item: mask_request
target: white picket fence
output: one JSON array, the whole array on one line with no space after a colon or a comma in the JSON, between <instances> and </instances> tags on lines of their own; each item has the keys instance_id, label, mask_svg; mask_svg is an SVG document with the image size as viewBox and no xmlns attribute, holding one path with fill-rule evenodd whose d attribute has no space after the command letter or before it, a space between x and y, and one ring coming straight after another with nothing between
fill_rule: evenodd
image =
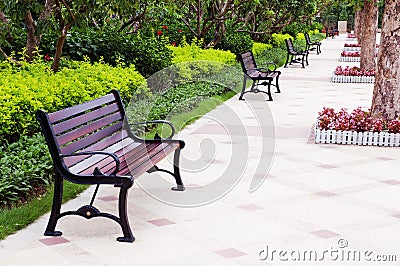
<instances>
[{"instance_id":1,"label":"white picket fence","mask_svg":"<svg viewBox=\"0 0 400 266\"><path fill-rule=\"evenodd\" d=\"M344 51L361 51L361 47L344 47Z\"/></svg>"},{"instance_id":2,"label":"white picket fence","mask_svg":"<svg viewBox=\"0 0 400 266\"><path fill-rule=\"evenodd\" d=\"M387 146L400 147L400 133L379 132L358 132L352 131L330 130L322 130L318 128L318 122L315 131L315 143L338 144L351 144L356 145L379 146Z\"/></svg>"},{"instance_id":3,"label":"white picket fence","mask_svg":"<svg viewBox=\"0 0 400 266\"><path fill-rule=\"evenodd\" d=\"M340 83L374 83L375 81L375 77L373 76L351 76L337 75L333 74L331 81L333 82Z\"/></svg>"},{"instance_id":4,"label":"white picket fence","mask_svg":"<svg viewBox=\"0 0 400 266\"><path fill-rule=\"evenodd\" d=\"M344 47L343 50L346 51L361 51L361 47ZM376 48L375 51L378 52L379 50L379 48Z\"/></svg>"},{"instance_id":5,"label":"white picket fence","mask_svg":"<svg viewBox=\"0 0 400 266\"><path fill-rule=\"evenodd\" d=\"M360 57L353 57L345 56L341 56L339 60L339 61L344 62L360 62Z\"/></svg>"}]
</instances>

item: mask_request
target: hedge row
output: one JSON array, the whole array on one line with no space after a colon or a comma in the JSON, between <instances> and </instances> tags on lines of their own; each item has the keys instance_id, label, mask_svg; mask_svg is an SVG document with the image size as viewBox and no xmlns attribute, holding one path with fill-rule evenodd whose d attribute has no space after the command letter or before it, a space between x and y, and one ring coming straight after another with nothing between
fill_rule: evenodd
<instances>
[{"instance_id":1,"label":"hedge row","mask_svg":"<svg viewBox=\"0 0 400 266\"><path fill-rule=\"evenodd\" d=\"M11 141L17 139L19 135L30 135L38 131L38 124L35 117L35 112L39 109L44 109L51 112L84 102L103 95L107 93L112 89L118 89L125 100L128 100L136 95L144 93L148 90L145 85L145 78L137 72L133 66L125 67L120 66L112 67L101 62L92 64L88 62L69 62L58 73L54 73L49 70L49 65L43 62L37 62L30 64L25 63L20 67L14 66L8 62L4 61L0 63L0 73L1 77L0 82L0 136L4 139Z\"/></svg>"}]
</instances>

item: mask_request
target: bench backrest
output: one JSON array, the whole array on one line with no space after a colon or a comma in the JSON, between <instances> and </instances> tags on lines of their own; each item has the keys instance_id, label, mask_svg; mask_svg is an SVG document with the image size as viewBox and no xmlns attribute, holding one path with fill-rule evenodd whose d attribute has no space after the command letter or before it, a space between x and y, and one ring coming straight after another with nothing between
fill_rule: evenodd
<instances>
[{"instance_id":1,"label":"bench backrest","mask_svg":"<svg viewBox=\"0 0 400 266\"><path fill-rule=\"evenodd\" d=\"M285 39L286 46L289 53L296 53L296 49L295 51L291 38L287 38L289 39Z\"/></svg>"},{"instance_id":2,"label":"bench backrest","mask_svg":"<svg viewBox=\"0 0 400 266\"><path fill-rule=\"evenodd\" d=\"M40 109L37 113L37 118L41 125L42 131L45 137L54 163L56 167L64 163L68 167L77 163L83 160L85 156L79 156L62 160L60 157L61 153L65 155L84 150L101 150L111 145L120 141L127 136L123 129L125 114L124 108L118 91L114 90L111 93L99 98L68 108L48 114Z\"/></svg>"},{"instance_id":3,"label":"bench backrest","mask_svg":"<svg viewBox=\"0 0 400 266\"><path fill-rule=\"evenodd\" d=\"M307 44L309 45L312 44L309 34L307 32L303 35L305 35L305 39Z\"/></svg>"},{"instance_id":4,"label":"bench backrest","mask_svg":"<svg viewBox=\"0 0 400 266\"><path fill-rule=\"evenodd\" d=\"M238 54L237 57L238 61L240 61L242 69L244 73L248 73L249 71L253 71L258 68L254 58L252 51L249 51L242 54Z\"/></svg>"}]
</instances>

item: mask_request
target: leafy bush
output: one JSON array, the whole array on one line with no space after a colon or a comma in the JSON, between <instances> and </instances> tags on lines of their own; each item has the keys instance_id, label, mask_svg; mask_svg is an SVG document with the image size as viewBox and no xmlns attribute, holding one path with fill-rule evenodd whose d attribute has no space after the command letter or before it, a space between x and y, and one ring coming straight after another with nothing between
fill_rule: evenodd
<instances>
[{"instance_id":1,"label":"leafy bush","mask_svg":"<svg viewBox=\"0 0 400 266\"><path fill-rule=\"evenodd\" d=\"M274 62L277 66L278 67L282 66L285 62L287 53L286 48L284 49L280 47L272 47L274 48L267 49L265 50L255 58L258 66L266 66L268 62Z\"/></svg>"},{"instance_id":2,"label":"leafy bush","mask_svg":"<svg viewBox=\"0 0 400 266\"><path fill-rule=\"evenodd\" d=\"M275 47L279 47L285 49L286 49L285 40L285 39L289 39L289 38L293 39L293 37L291 35L287 34L279 34L273 33L271 37L271 44Z\"/></svg>"},{"instance_id":3,"label":"leafy bush","mask_svg":"<svg viewBox=\"0 0 400 266\"><path fill-rule=\"evenodd\" d=\"M292 23L284 27L285 28L281 31L285 34L290 34L291 36L295 36L299 33L302 33L307 32L310 30L310 26L309 25L305 23L301 23L295 22L296 23Z\"/></svg>"},{"instance_id":4,"label":"leafy bush","mask_svg":"<svg viewBox=\"0 0 400 266\"><path fill-rule=\"evenodd\" d=\"M201 49L202 42L194 39L190 45L185 41L183 41L182 45L178 47L168 46L168 48L172 50L173 56L172 62L175 64L192 61L198 61L202 60L219 62L225 64L230 65L234 65L236 61L236 58L234 54L228 51L223 51L211 48L209 49Z\"/></svg>"},{"instance_id":5,"label":"leafy bush","mask_svg":"<svg viewBox=\"0 0 400 266\"><path fill-rule=\"evenodd\" d=\"M0 207L8 206L26 201L31 194L40 194L50 182L52 171L52 163L44 138L39 134L35 134L34 136L30 137L23 136L18 142L15 142L5 147L0 146Z\"/></svg>"},{"instance_id":6,"label":"leafy bush","mask_svg":"<svg viewBox=\"0 0 400 266\"><path fill-rule=\"evenodd\" d=\"M263 50L271 49L272 47L272 45L258 42L254 42L253 46L252 51L255 57L256 56L257 56L263 53L265 51Z\"/></svg>"},{"instance_id":7,"label":"leafy bush","mask_svg":"<svg viewBox=\"0 0 400 266\"><path fill-rule=\"evenodd\" d=\"M63 54L74 60L83 60L84 56L88 56L92 62L96 62L103 58L104 62L114 66L123 61L126 65L134 64L139 72L144 76L147 77L160 70L171 65L172 52L167 47L162 38L157 38L153 36L144 36L140 34L128 34L124 32L119 32L114 28L110 27L106 27L100 30L96 29L82 30L72 30L65 42L63 50Z\"/></svg>"},{"instance_id":8,"label":"leafy bush","mask_svg":"<svg viewBox=\"0 0 400 266\"><path fill-rule=\"evenodd\" d=\"M244 32L228 31L227 31L221 42L216 45L216 48L221 49L226 51L230 51L235 54L246 52L251 50L253 46L253 41L249 34Z\"/></svg>"},{"instance_id":9,"label":"leafy bush","mask_svg":"<svg viewBox=\"0 0 400 266\"><path fill-rule=\"evenodd\" d=\"M51 112L84 102L107 94L112 89L118 89L125 101L139 94L145 93L149 90L145 87L145 79L137 72L133 66L125 68L121 66L113 67L103 63L96 63L92 65L88 62L67 62L69 68L63 67L59 72L55 74L50 71L48 65L43 62L36 62L31 64L23 63L21 67L14 66L7 62L0 62L0 73L1 77L0 82L0 136L4 139L13 140L18 139L19 134L29 135L38 131L38 124L35 118L35 112L39 109L44 109Z\"/></svg>"}]
</instances>

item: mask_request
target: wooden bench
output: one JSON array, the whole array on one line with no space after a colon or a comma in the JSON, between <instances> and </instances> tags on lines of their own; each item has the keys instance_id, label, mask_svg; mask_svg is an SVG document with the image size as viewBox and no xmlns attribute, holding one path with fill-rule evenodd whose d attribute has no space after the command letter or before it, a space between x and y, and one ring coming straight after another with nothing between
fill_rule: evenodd
<instances>
[{"instance_id":1,"label":"wooden bench","mask_svg":"<svg viewBox=\"0 0 400 266\"><path fill-rule=\"evenodd\" d=\"M244 76L242 91L240 95L239 100L243 100L243 95L250 92L257 93L261 92L266 93L269 97L268 101L272 101L271 86L275 86L277 90L277 93L280 93L279 82L279 77L281 72L276 70L276 66L273 62L267 63L266 68L259 68L256 63L252 51L250 51L245 53L236 55L239 62L240 61ZM246 87L247 79L252 79L252 84L250 90L246 91ZM267 86L267 91L263 91L258 88L258 85L263 85ZM275 80L275 84L271 83ZM270 69L271 66L274 69Z\"/></svg>"},{"instance_id":2,"label":"wooden bench","mask_svg":"<svg viewBox=\"0 0 400 266\"><path fill-rule=\"evenodd\" d=\"M317 54L321 53L321 47L320 49L321 43L322 42L312 42L308 33L307 32L303 35L305 35L306 45L306 51L316 50ZM314 47L315 46L317 47Z\"/></svg>"},{"instance_id":3,"label":"wooden bench","mask_svg":"<svg viewBox=\"0 0 400 266\"><path fill-rule=\"evenodd\" d=\"M140 123L135 124L160 123L165 123L171 127L172 133L167 139L161 139L157 134L155 139L145 140L134 135L125 115L125 110L118 91L114 90L109 94L97 99L49 114L39 109L36 116L39 121L51 155L55 169L54 186L54 195L51 213L45 233L46 236L61 236L61 231L54 231L58 220L67 215L77 215L89 219L96 217L104 217L116 221L121 227L124 236L116 238L122 242L133 242L134 238L129 225L127 213L127 191L134 184L134 179L146 172L163 171L172 175L178 185L173 190L184 191L184 186L179 173L179 161L180 151L184 146L184 142L180 140L171 140L174 130L172 123L159 120ZM90 203L81 207L77 210L60 213L63 190L63 179L80 184L97 185ZM119 217L112 214L100 212L93 204L100 184L111 185L119 188L118 210ZM172 152L174 152L173 172L158 168L156 164Z\"/></svg>"},{"instance_id":4,"label":"wooden bench","mask_svg":"<svg viewBox=\"0 0 400 266\"><path fill-rule=\"evenodd\" d=\"M290 39L285 39L285 41L287 49L287 56L286 61L284 67L286 68L288 64L291 65L294 63L298 63L302 64L302 68L306 67L305 66L304 63L305 61L308 66L308 51L299 51L295 49L291 39L289 38Z\"/></svg>"}]
</instances>

